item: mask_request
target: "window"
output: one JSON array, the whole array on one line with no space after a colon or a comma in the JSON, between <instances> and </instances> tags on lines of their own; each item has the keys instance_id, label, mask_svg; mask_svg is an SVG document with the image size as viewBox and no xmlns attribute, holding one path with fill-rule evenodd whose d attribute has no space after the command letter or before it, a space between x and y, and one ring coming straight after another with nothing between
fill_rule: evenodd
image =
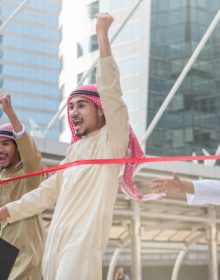
<instances>
[{"instance_id":1,"label":"window","mask_svg":"<svg viewBox=\"0 0 220 280\"><path fill-rule=\"evenodd\" d=\"M90 52L97 50L98 49L98 45L97 36L95 35L93 35L91 36L89 42L90 40L89 45L89 51L92 51Z\"/></svg>"},{"instance_id":2,"label":"window","mask_svg":"<svg viewBox=\"0 0 220 280\"><path fill-rule=\"evenodd\" d=\"M84 81L86 83L91 83L95 84L96 82L96 69L95 67L92 71ZM77 76L77 82L79 85L79 83L86 73L80 72L82 73L78 73Z\"/></svg>"},{"instance_id":3,"label":"window","mask_svg":"<svg viewBox=\"0 0 220 280\"><path fill-rule=\"evenodd\" d=\"M210 138L211 135L210 132L203 131L199 130L194 130L194 142L203 146L206 146L208 142L209 144L210 142L211 139Z\"/></svg>"},{"instance_id":4,"label":"window","mask_svg":"<svg viewBox=\"0 0 220 280\"><path fill-rule=\"evenodd\" d=\"M79 73L77 75L77 83L78 85L81 80L83 76L83 72Z\"/></svg>"},{"instance_id":5,"label":"window","mask_svg":"<svg viewBox=\"0 0 220 280\"><path fill-rule=\"evenodd\" d=\"M94 19L96 15L99 11L99 1L95 1L95 2L90 3L87 7L88 16L90 19Z\"/></svg>"},{"instance_id":6,"label":"window","mask_svg":"<svg viewBox=\"0 0 220 280\"><path fill-rule=\"evenodd\" d=\"M96 69L95 67L91 73L90 72L89 79L89 83L95 84L96 82Z\"/></svg>"},{"instance_id":7,"label":"window","mask_svg":"<svg viewBox=\"0 0 220 280\"><path fill-rule=\"evenodd\" d=\"M79 43L77 43L77 57L81 57L83 54L83 48L81 44Z\"/></svg>"},{"instance_id":8,"label":"window","mask_svg":"<svg viewBox=\"0 0 220 280\"><path fill-rule=\"evenodd\" d=\"M97 37L94 33L94 35L90 35L92 36L86 38L80 42L77 43L77 57L82 57L80 56L84 55L89 52L92 52L98 49L98 44Z\"/></svg>"}]
</instances>

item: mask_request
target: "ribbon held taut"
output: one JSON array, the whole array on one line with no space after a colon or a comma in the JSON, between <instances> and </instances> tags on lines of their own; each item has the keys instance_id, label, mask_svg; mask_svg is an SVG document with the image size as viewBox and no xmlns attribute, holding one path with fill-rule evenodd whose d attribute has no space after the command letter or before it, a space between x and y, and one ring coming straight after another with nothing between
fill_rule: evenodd
<instances>
[{"instance_id":1,"label":"ribbon held taut","mask_svg":"<svg viewBox=\"0 0 220 280\"><path fill-rule=\"evenodd\" d=\"M133 158L123 158L101 159L97 159L79 160L44 169L22 175L8 179L0 180L0 184L8 183L9 182L23 179L47 173L49 173L80 165L90 165L88 164L97 165L115 164L132 163L144 163L161 162L182 161L205 160L219 160L220 156L216 155L212 155L208 156L185 156L163 157L155 157ZM143 197L138 199L138 195L136 200L152 200L157 199L165 195L163 194L149 194L145 195L139 194Z\"/></svg>"}]
</instances>

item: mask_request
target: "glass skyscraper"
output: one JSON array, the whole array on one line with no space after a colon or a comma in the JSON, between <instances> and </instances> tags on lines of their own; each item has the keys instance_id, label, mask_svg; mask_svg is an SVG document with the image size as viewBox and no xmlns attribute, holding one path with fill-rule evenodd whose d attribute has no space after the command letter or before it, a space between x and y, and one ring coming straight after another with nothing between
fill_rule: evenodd
<instances>
[{"instance_id":1,"label":"glass skyscraper","mask_svg":"<svg viewBox=\"0 0 220 280\"><path fill-rule=\"evenodd\" d=\"M0 42L0 90L11 91L13 104L18 115L28 130L31 129L30 124L36 123L41 131L45 129L48 123L56 112L59 106L60 98L58 82L60 67L58 54L59 50L60 34L58 26L58 22L60 10L60 1L36 0L38 1L29 1L11 22L7 26L1 33ZM7 1L0 1L1 24L7 19L21 3L21 0L9 0ZM58 120L48 134L48 138L58 139L60 132L60 124ZM1 116L1 123L8 121L4 114Z\"/></svg>"},{"instance_id":2,"label":"glass skyscraper","mask_svg":"<svg viewBox=\"0 0 220 280\"><path fill-rule=\"evenodd\" d=\"M220 35L220 22L205 47L202 51L167 109L151 135L147 143L147 153L155 155L190 155L193 151L198 154L202 154L202 148L207 149L210 153L214 153L220 143ZM150 122L154 116L187 62L220 7L219 1L215 0L152 0L151 22L150 71L149 84L148 107L148 122Z\"/></svg>"}]
</instances>

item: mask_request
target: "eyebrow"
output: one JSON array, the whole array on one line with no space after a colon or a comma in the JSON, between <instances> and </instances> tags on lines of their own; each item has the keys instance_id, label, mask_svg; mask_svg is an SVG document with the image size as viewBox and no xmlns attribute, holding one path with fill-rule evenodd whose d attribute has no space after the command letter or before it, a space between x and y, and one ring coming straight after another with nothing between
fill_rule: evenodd
<instances>
[{"instance_id":1,"label":"eyebrow","mask_svg":"<svg viewBox=\"0 0 220 280\"><path fill-rule=\"evenodd\" d=\"M89 103L89 101L87 100L79 100L75 102L74 101L70 101L70 103L71 105L79 103Z\"/></svg>"},{"instance_id":2,"label":"eyebrow","mask_svg":"<svg viewBox=\"0 0 220 280\"><path fill-rule=\"evenodd\" d=\"M9 139L3 138L5 139L1 139L0 142L3 143L10 142L11 139Z\"/></svg>"}]
</instances>

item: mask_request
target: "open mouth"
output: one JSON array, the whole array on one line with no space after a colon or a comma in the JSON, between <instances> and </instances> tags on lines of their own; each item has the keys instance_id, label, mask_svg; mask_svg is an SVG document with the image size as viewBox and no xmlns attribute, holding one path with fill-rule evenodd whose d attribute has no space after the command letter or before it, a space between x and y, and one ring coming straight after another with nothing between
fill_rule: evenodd
<instances>
[{"instance_id":1,"label":"open mouth","mask_svg":"<svg viewBox=\"0 0 220 280\"><path fill-rule=\"evenodd\" d=\"M0 165L2 165L6 163L7 161L7 155L3 155L5 156L0 156Z\"/></svg>"},{"instance_id":2,"label":"open mouth","mask_svg":"<svg viewBox=\"0 0 220 280\"><path fill-rule=\"evenodd\" d=\"M79 130L83 123L83 121L81 120L74 120L73 123L75 129L78 130Z\"/></svg>"}]
</instances>

